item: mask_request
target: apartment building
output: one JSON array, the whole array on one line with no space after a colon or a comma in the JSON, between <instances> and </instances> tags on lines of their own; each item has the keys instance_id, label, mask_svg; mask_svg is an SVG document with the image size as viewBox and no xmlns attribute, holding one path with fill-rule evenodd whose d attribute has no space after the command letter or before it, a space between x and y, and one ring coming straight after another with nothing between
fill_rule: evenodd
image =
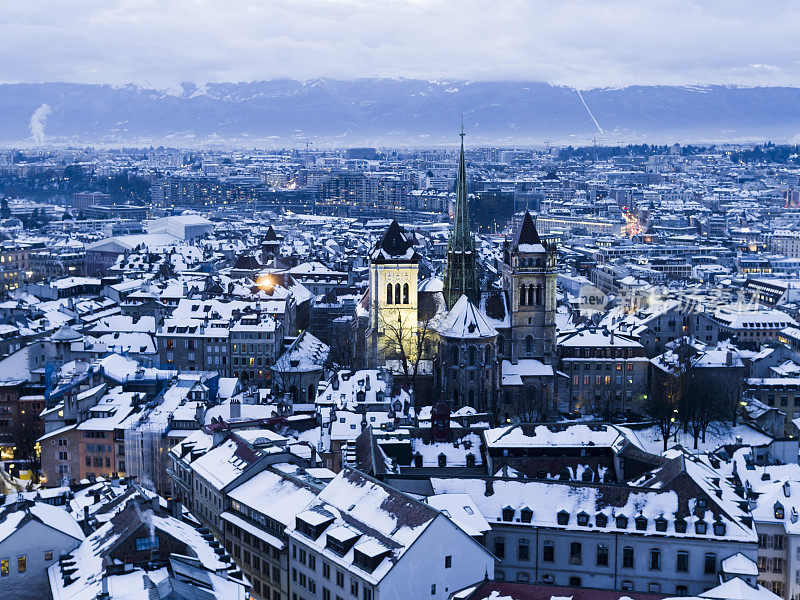
<instances>
[{"instance_id":1,"label":"apartment building","mask_svg":"<svg viewBox=\"0 0 800 600\"><path fill-rule=\"evenodd\" d=\"M725 559L740 553L754 563L757 555L757 532L740 498L724 480L715 486L713 476L717 473L698 459L676 452L664 465L630 486L512 479L430 479L434 494L469 494L493 529L487 535L487 548L496 556L495 579L521 583L538 582L557 586L582 587L693 596L716 586Z\"/></svg>"},{"instance_id":2,"label":"apartment building","mask_svg":"<svg viewBox=\"0 0 800 600\"><path fill-rule=\"evenodd\" d=\"M454 592L471 584L483 576L494 577L494 559L488 551L441 512L355 470L346 467L296 516L294 524L286 528L291 548L290 560L291 576L290 586L291 600L402 600L427 598L445 600Z\"/></svg>"}]
</instances>

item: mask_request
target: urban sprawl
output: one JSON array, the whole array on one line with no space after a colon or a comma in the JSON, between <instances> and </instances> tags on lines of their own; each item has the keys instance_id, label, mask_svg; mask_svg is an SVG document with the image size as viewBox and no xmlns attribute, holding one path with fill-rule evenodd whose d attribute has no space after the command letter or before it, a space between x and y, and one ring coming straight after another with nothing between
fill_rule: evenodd
<instances>
[{"instance_id":1,"label":"urban sprawl","mask_svg":"<svg viewBox=\"0 0 800 600\"><path fill-rule=\"evenodd\" d=\"M0 158L0 598L72 600L608 600L686 597L744 600L800 599L800 147L761 145L473 148L463 134L449 149L359 149L266 151L155 148L2 150Z\"/></svg>"}]
</instances>

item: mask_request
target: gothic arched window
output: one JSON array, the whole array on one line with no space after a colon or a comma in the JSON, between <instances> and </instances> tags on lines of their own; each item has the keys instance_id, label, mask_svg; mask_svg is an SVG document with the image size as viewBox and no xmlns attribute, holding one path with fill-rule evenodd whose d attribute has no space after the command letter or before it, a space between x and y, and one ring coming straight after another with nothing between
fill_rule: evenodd
<instances>
[{"instance_id":1,"label":"gothic arched window","mask_svg":"<svg viewBox=\"0 0 800 600\"><path fill-rule=\"evenodd\" d=\"M485 346L484 355L484 366L486 366L490 364L491 358L491 346L492 345L488 344Z\"/></svg>"},{"instance_id":2,"label":"gothic arched window","mask_svg":"<svg viewBox=\"0 0 800 600\"><path fill-rule=\"evenodd\" d=\"M503 336L499 335L497 339L497 347L498 355L502 356L505 352L504 343L505 345L505 340Z\"/></svg>"},{"instance_id":3,"label":"gothic arched window","mask_svg":"<svg viewBox=\"0 0 800 600\"><path fill-rule=\"evenodd\" d=\"M529 335L525 337L525 348L526 354L532 354L533 350L533 336Z\"/></svg>"},{"instance_id":4,"label":"gothic arched window","mask_svg":"<svg viewBox=\"0 0 800 600\"><path fill-rule=\"evenodd\" d=\"M469 366L474 366L476 365L477 357L477 351L475 346L470 346L468 350L468 360Z\"/></svg>"},{"instance_id":5,"label":"gothic arched window","mask_svg":"<svg viewBox=\"0 0 800 600\"><path fill-rule=\"evenodd\" d=\"M459 350L457 346L453 346L452 349L452 361L453 365L458 365L459 357Z\"/></svg>"},{"instance_id":6,"label":"gothic arched window","mask_svg":"<svg viewBox=\"0 0 800 600\"><path fill-rule=\"evenodd\" d=\"M519 304L522 306L526 305L527 290L525 285L521 285L520 288L520 295Z\"/></svg>"},{"instance_id":7,"label":"gothic arched window","mask_svg":"<svg viewBox=\"0 0 800 600\"><path fill-rule=\"evenodd\" d=\"M387 283L386 303L388 304L392 304L393 302L393 287L391 283Z\"/></svg>"},{"instance_id":8,"label":"gothic arched window","mask_svg":"<svg viewBox=\"0 0 800 600\"><path fill-rule=\"evenodd\" d=\"M543 294L543 289L541 285L540 285L536 287L536 304L539 306L543 305L542 304Z\"/></svg>"},{"instance_id":9,"label":"gothic arched window","mask_svg":"<svg viewBox=\"0 0 800 600\"><path fill-rule=\"evenodd\" d=\"M395 304L401 304L401 287L400 283L396 283L395 286Z\"/></svg>"},{"instance_id":10,"label":"gothic arched window","mask_svg":"<svg viewBox=\"0 0 800 600\"><path fill-rule=\"evenodd\" d=\"M408 283L404 283L406 284L403 284L403 304L409 304L409 287Z\"/></svg>"}]
</instances>

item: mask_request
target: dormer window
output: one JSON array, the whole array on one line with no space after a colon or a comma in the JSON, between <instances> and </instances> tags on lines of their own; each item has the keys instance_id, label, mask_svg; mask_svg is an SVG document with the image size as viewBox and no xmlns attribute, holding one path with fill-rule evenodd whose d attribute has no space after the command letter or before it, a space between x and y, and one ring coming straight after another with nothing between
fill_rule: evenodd
<instances>
[{"instance_id":1,"label":"dormer window","mask_svg":"<svg viewBox=\"0 0 800 600\"><path fill-rule=\"evenodd\" d=\"M645 531L647 528L647 520L644 516L639 516L635 518L635 526L636 530L641 531Z\"/></svg>"},{"instance_id":2,"label":"dormer window","mask_svg":"<svg viewBox=\"0 0 800 600\"><path fill-rule=\"evenodd\" d=\"M602 513L597 513L595 517L595 523L597 527L606 527L608 522L608 518L606 514Z\"/></svg>"},{"instance_id":3,"label":"dormer window","mask_svg":"<svg viewBox=\"0 0 800 600\"><path fill-rule=\"evenodd\" d=\"M506 506L506 507L502 509L502 520L508 522L513 521L514 515L515 510L510 506Z\"/></svg>"},{"instance_id":4,"label":"dormer window","mask_svg":"<svg viewBox=\"0 0 800 600\"><path fill-rule=\"evenodd\" d=\"M655 525L656 531L661 532L666 532L668 523L665 517L661 516L655 519Z\"/></svg>"},{"instance_id":5,"label":"dormer window","mask_svg":"<svg viewBox=\"0 0 800 600\"><path fill-rule=\"evenodd\" d=\"M585 512L580 512L577 516L577 522L579 526L588 526L589 522L589 515Z\"/></svg>"},{"instance_id":6,"label":"dormer window","mask_svg":"<svg viewBox=\"0 0 800 600\"><path fill-rule=\"evenodd\" d=\"M567 510L563 510L557 513L557 521L558 525L562 525L563 526L569 523L570 514Z\"/></svg>"},{"instance_id":7,"label":"dormer window","mask_svg":"<svg viewBox=\"0 0 800 600\"><path fill-rule=\"evenodd\" d=\"M377 548L373 548L373 545L365 545L364 548L355 547L353 555L353 564L366 572L372 573L382 561L388 553L388 550L381 550Z\"/></svg>"},{"instance_id":8,"label":"dormer window","mask_svg":"<svg viewBox=\"0 0 800 600\"><path fill-rule=\"evenodd\" d=\"M326 547L341 556L344 556L353 546L361 535L345 527L338 527L327 534Z\"/></svg>"},{"instance_id":9,"label":"dormer window","mask_svg":"<svg viewBox=\"0 0 800 600\"><path fill-rule=\"evenodd\" d=\"M616 517L616 527L619 529L627 529L628 523L628 519L625 515L620 515Z\"/></svg>"},{"instance_id":10,"label":"dormer window","mask_svg":"<svg viewBox=\"0 0 800 600\"><path fill-rule=\"evenodd\" d=\"M334 520L332 515L319 513L314 511L305 511L296 517L296 530L306 536L314 540L318 539L321 534Z\"/></svg>"},{"instance_id":11,"label":"dormer window","mask_svg":"<svg viewBox=\"0 0 800 600\"><path fill-rule=\"evenodd\" d=\"M526 523L531 523L533 514L533 512L530 508L526 507L521 510L520 514L521 522Z\"/></svg>"},{"instance_id":12,"label":"dormer window","mask_svg":"<svg viewBox=\"0 0 800 600\"><path fill-rule=\"evenodd\" d=\"M785 513L783 505L779 503L775 503L774 508L774 515L776 519L784 519Z\"/></svg>"},{"instance_id":13,"label":"dormer window","mask_svg":"<svg viewBox=\"0 0 800 600\"><path fill-rule=\"evenodd\" d=\"M724 536L726 532L726 524L720 521L716 521L713 526L714 535L719 536Z\"/></svg>"},{"instance_id":14,"label":"dormer window","mask_svg":"<svg viewBox=\"0 0 800 600\"><path fill-rule=\"evenodd\" d=\"M674 526L676 533L686 533L687 529L687 521L683 518L679 518L675 520Z\"/></svg>"},{"instance_id":15,"label":"dormer window","mask_svg":"<svg viewBox=\"0 0 800 600\"><path fill-rule=\"evenodd\" d=\"M695 530L696 534L701 535L705 535L707 532L707 526L708 526L706 522L702 520L695 522Z\"/></svg>"}]
</instances>

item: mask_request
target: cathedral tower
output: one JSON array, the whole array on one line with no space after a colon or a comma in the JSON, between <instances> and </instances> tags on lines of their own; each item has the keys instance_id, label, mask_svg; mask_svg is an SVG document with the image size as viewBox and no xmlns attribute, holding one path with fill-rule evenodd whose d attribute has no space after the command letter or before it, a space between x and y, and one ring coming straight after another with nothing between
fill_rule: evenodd
<instances>
[{"instance_id":1,"label":"cathedral tower","mask_svg":"<svg viewBox=\"0 0 800 600\"><path fill-rule=\"evenodd\" d=\"M449 311L462 295L466 295L471 302L476 305L480 303L480 293L476 250L474 238L470 230L466 172L464 149L464 133L462 124L461 137L461 144L457 180L457 189L453 230L449 238L443 288L445 301Z\"/></svg>"},{"instance_id":2,"label":"cathedral tower","mask_svg":"<svg viewBox=\"0 0 800 600\"><path fill-rule=\"evenodd\" d=\"M504 287L507 291L511 318L509 344L504 353L514 364L521 358L536 358L547 364L553 364L556 348L556 298L557 254L555 244L542 243L530 213L526 211L511 243L505 242L502 270Z\"/></svg>"},{"instance_id":3,"label":"cathedral tower","mask_svg":"<svg viewBox=\"0 0 800 600\"><path fill-rule=\"evenodd\" d=\"M366 334L367 368L375 368L385 365L387 360L397 359L403 354L409 358L413 355L418 316L418 281L419 255L414 249L413 239L393 220L370 254L369 322Z\"/></svg>"}]
</instances>

